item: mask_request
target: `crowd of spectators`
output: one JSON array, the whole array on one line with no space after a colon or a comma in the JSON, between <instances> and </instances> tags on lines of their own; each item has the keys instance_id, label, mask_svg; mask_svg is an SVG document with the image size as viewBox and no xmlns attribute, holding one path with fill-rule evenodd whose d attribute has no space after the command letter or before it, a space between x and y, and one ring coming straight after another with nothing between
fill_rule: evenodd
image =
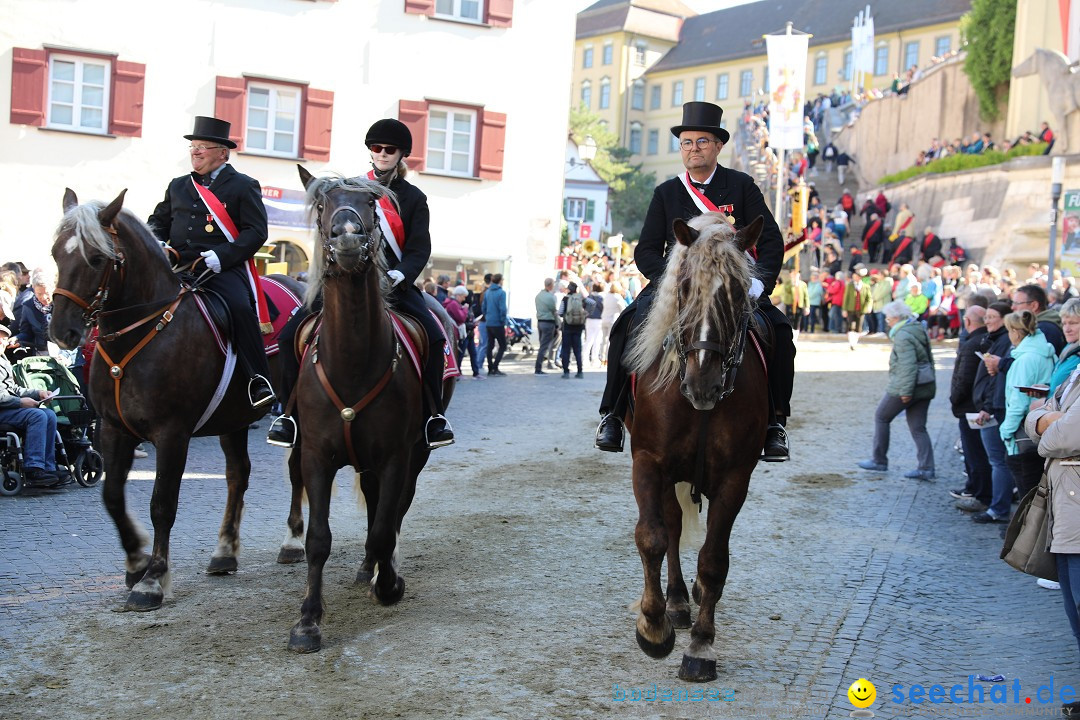
<instances>
[{"instance_id":1,"label":"crowd of spectators","mask_svg":"<svg viewBox=\"0 0 1080 720\"><path fill-rule=\"evenodd\" d=\"M989 132L975 132L968 138L957 138L950 142L934 138L927 150L920 150L915 160L915 166L921 166L933 160L950 156L967 154L975 155L994 150L1009 152L1013 147L1031 145L1038 143L1047 143L1044 154L1048 154L1053 145L1054 135L1048 124L1043 122L1038 132L1026 131L1013 140L1005 140L999 145L995 144Z\"/></svg>"}]
</instances>

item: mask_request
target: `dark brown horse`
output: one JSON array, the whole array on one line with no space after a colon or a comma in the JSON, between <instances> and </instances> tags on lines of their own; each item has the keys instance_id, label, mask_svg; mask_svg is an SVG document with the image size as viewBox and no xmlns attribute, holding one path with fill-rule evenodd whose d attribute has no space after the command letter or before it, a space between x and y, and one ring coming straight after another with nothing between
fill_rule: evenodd
<instances>
[{"instance_id":1,"label":"dark brown horse","mask_svg":"<svg viewBox=\"0 0 1080 720\"><path fill-rule=\"evenodd\" d=\"M251 408L247 395L247 379L234 371L226 385L223 380L227 359L217 348L213 331L193 298L198 294L179 282L157 240L143 222L122 208L125 190L107 206L97 201L79 205L75 193L68 189L64 197L64 216L51 252L60 272L49 334L62 348L76 348L95 324L100 333L89 376L89 395L102 420L100 442L105 463L104 502L117 527L127 559L128 610L158 609L169 590L169 543L191 436L218 436L226 458L227 501L217 545L206 572L224 575L236 571L241 514L251 466L247 449L248 426L267 411ZM127 513L124 490L136 446L143 438L155 444L157 467L150 512L155 531L152 556L142 550L149 539L141 524ZM211 414L211 404L220 389L224 394ZM293 308L278 308L285 314Z\"/></svg>"},{"instance_id":2,"label":"dark brown horse","mask_svg":"<svg viewBox=\"0 0 1080 720\"><path fill-rule=\"evenodd\" d=\"M667 657L675 645L675 627L691 627L689 598L679 562L679 545L684 522L697 523L697 505L681 501L675 484L688 482L708 499L705 540L699 552L693 595L700 607L678 677L688 681L708 681L716 678L714 610L723 590L728 570L730 533L763 447L767 425L768 389L763 356L746 334L753 306L748 294L752 272L746 253L756 243L763 223L761 217L738 232L718 213L706 213L688 222L677 220L673 228L678 242L673 248L650 315L638 332L626 360L637 373L636 408L627 423L632 436L633 486L640 516L634 533L644 569L645 584L636 634L641 649L653 658ZM666 554L668 565L667 600L661 590L660 571Z\"/></svg>"},{"instance_id":3,"label":"dark brown horse","mask_svg":"<svg viewBox=\"0 0 1080 720\"><path fill-rule=\"evenodd\" d=\"M309 522L305 545L308 562L307 590L299 619L290 632L289 648L298 652L315 652L321 648L320 622L323 616L322 575L331 547L329 516L331 485L338 469L352 464L367 506L368 530L364 557L357 575L357 583L370 583L371 594L382 604L393 604L403 596L404 582L398 571L397 544L403 518L412 501L417 479L429 456L424 436L421 381L393 328L381 230L375 207L379 198L393 194L379 183L362 178L315 177L300 167L312 218L318 230L316 255L309 276L308 300L322 293L325 305L302 363L295 393L299 438L288 461L294 492L290 528L303 527L297 500L301 483L309 501ZM448 404L454 379L444 384L444 396ZM420 338L422 351L426 350L426 339Z\"/></svg>"}]
</instances>

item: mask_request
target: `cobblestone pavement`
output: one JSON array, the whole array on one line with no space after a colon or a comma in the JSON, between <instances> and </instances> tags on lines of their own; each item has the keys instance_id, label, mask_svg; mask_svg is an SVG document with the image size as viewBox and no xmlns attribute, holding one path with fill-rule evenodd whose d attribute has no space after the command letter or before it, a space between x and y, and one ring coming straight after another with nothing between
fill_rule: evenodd
<instances>
[{"instance_id":1,"label":"cobblestone pavement","mask_svg":"<svg viewBox=\"0 0 1080 720\"><path fill-rule=\"evenodd\" d=\"M114 529L95 489L72 488L0 499L0 717L117 717L131 713L92 709L87 693L115 701L149 685L162 704L153 707L158 716L297 717L322 709L326 717L383 714L393 717L846 717L852 709L846 688L861 676L877 685L876 717L1031 717L1036 710L1055 715L1060 701L1039 705L1037 687L1078 683L1076 641L1070 636L1059 593L1043 590L999 560L1001 526L977 526L953 507L946 490L964 484L946 392L954 343L939 348L939 391L929 413L938 471L936 483L904 480L915 453L902 418L894 422L890 472L866 473L853 465L869 451L872 414L885 383L888 344L865 342L853 353L843 342L804 336L799 348L792 463L759 466L732 536L732 563L726 591L717 609L719 680L707 687L733 689L732 702L632 701L634 692L693 691L674 676L688 636L681 630L675 652L664 661L650 660L636 649L629 606L641 591L641 571L632 536L636 512L630 488L630 458L590 450L602 375L592 370L583 381L533 376L531 362L506 362L510 377L462 381L451 409L459 444L436 453L406 522L405 573L410 583L405 602L365 623L422 624L437 616L447 637L427 638L417 659L392 661L337 632L337 642L315 656L294 657L283 650L288 625L275 618L242 659L199 655L200 671L228 677L229 692L207 699L184 684L198 670L172 657L173 674L117 676L105 659L150 632L181 633L183 611L222 581L199 574L210 556L224 502L221 453L213 439L193 441L171 548L178 597L155 615L111 615L124 599L122 558ZM298 610L304 570L274 565L288 504L282 451L258 445L266 422L252 437L254 469L244 517L241 573L226 582L244 584L263 575L277 590L265 603ZM304 707L276 683L247 690L258 674L287 686L291 675L277 666L355 674L392 695L374 701L346 683L337 689L351 704L333 705L325 696L306 698ZM962 685L961 702L967 699L970 674L1004 675L1009 703L993 705L986 681L983 705L891 703L894 686ZM364 521L341 491L331 508L336 540L331 562L357 563ZM154 453L138 462L128 487L129 506L147 527ZM448 581L436 575L454 550L476 562ZM132 638L96 636L86 629L100 624L133 627ZM472 624L473 603L488 607L482 634ZM542 634L520 631L534 616L551 626ZM548 521L523 533L527 517ZM683 563L691 576L695 556L686 550ZM366 642L380 641L369 627Z\"/></svg>"}]
</instances>

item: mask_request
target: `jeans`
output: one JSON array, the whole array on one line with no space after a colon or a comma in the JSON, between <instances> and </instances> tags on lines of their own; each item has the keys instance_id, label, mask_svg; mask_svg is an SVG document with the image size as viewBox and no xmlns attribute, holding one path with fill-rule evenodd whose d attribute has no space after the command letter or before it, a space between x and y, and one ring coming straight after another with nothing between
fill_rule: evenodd
<instances>
[{"instance_id":1,"label":"jeans","mask_svg":"<svg viewBox=\"0 0 1080 720\"><path fill-rule=\"evenodd\" d=\"M1014 480L1006 460L1006 448L999 434L999 425L979 430L987 456L992 469L992 495L989 511L995 518L1009 518Z\"/></svg>"},{"instance_id":2,"label":"jeans","mask_svg":"<svg viewBox=\"0 0 1080 720\"><path fill-rule=\"evenodd\" d=\"M24 432L23 445L25 467L56 471L55 456L56 416L52 409L34 408L17 408L0 410L0 423L11 425Z\"/></svg>"},{"instance_id":3,"label":"jeans","mask_svg":"<svg viewBox=\"0 0 1080 720\"><path fill-rule=\"evenodd\" d=\"M539 344L535 365L535 371L541 371L543 362L547 356L549 350L553 341L555 332L555 322L550 320L538 320Z\"/></svg>"},{"instance_id":4,"label":"jeans","mask_svg":"<svg viewBox=\"0 0 1080 720\"><path fill-rule=\"evenodd\" d=\"M506 350L507 342L505 330L505 326L501 325L492 325L486 327L487 333L487 341L486 345L487 353L487 363L489 375L494 370L498 370L501 361ZM499 351L495 352L496 343Z\"/></svg>"},{"instance_id":5,"label":"jeans","mask_svg":"<svg viewBox=\"0 0 1080 720\"><path fill-rule=\"evenodd\" d=\"M1073 634L1080 645L1080 612L1078 612L1078 596L1080 596L1080 554L1055 554L1058 572L1058 581L1061 587L1065 611Z\"/></svg>"},{"instance_id":6,"label":"jeans","mask_svg":"<svg viewBox=\"0 0 1080 720\"><path fill-rule=\"evenodd\" d=\"M476 324L478 334L477 351L477 355L481 362L481 364L486 357L486 353L488 344L488 336L486 328L486 322L482 320Z\"/></svg>"},{"instance_id":7,"label":"jeans","mask_svg":"<svg viewBox=\"0 0 1080 720\"><path fill-rule=\"evenodd\" d=\"M844 333L844 319L842 316L842 307L838 305L835 305L830 307L829 316L829 332L834 333Z\"/></svg>"},{"instance_id":8,"label":"jeans","mask_svg":"<svg viewBox=\"0 0 1080 720\"><path fill-rule=\"evenodd\" d=\"M479 376L478 357L478 352L473 331L467 331L462 341L464 349L468 354L469 359L473 376ZM462 371L463 369L463 361L462 364Z\"/></svg>"},{"instance_id":9,"label":"jeans","mask_svg":"<svg viewBox=\"0 0 1080 720\"><path fill-rule=\"evenodd\" d=\"M1006 456L1006 463L1013 477L1020 497L1022 498L1033 488L1038 485L1042 475L1045 460L1035 451Z\"/></svg>"},{"instance_id":10,"label":"jeans","mask_svg":"<svg viewBox=\"0 0 1080 720\"><path fill-rule=\"evenodd\" d=\"M931 440L926 428L927 417L930 399L913 400L906 404L898 397L886 393L881 400L875 412L875 430L873 444L873 461L879 464L888 465L887 455L890 443L890 422L901 412L905 413L909 430L917 449L918 469L933 472L935 467Z\"/></svg>"},{"instance_id":11,"label":"jeans","mask_svg":"<svg viewBox=\"0 0 1080 720\"><path fill-rule=\"evenodd\" d=\"M808 326L809 333L814 333L817 323L820 321L824 329L827 330L824 311L822 307L817 305L812 305L809 307Z\"/></svg>"},{"instance_id":12,"label":"jeans","mask_svg":"<svg viewBox=\"0 0 1080 720\"><path fill-rule=\"evenodd\" d=\"M575 356L577 365L577 372L582 372L582 334L584 326L564 325L561 352L561 358L562 368L565 373L569 371L571 352Z\"/></svg>"},{"instance_id":13,"label":"jeans","mask_svg":"<svg viewBox=\"0 0 1080 720\"><path fill-rule=\"evenodd\" d=\"M979 430L972 429L969 425L967 419L963 417L959 419L959 433L964 455L964 462L968 480L965 485L965 491L969 493L982 504L989 506L992 498L992 470Z\"/></svg>"}]
</instances>

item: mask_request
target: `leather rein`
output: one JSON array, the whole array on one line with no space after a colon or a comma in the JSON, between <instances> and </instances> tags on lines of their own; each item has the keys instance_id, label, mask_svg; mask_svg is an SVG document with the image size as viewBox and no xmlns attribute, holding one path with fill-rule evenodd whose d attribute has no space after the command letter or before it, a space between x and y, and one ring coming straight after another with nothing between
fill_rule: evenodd
<instances>
[{"instance_id":1,"label":"leather rein","mask_svg":"<svg viewBox=\"0 0 1080 720\"><path fill-rule=\"evenodd\" d=\"M685 346L682 339L683 331L680 320L682 303L681 298L681 286L676 285L677 307L675 325L672 335L674 339L675 349L680 362L679 371L680 382L685 379L686 366L689 353L695 350L703 350L723 355L721 370L724 375L723 389L716 402L721 402L733 392L738 369L742 362L746 345L747 331L751 312L744 312L738 320L734 343L726 349L718 343L704 340L696 340L690 343L689 347Z\"/></svg>"},{"instance_id":2,"label":"leather rein","mask_svg":"<svg viewBox=\"0 0 1080 720\"><path fill-rule=\"evenodd\" d=\"M103 310L109 296L110 283L114 271L118 273L120 285L124 282L126 259L117 242L117 233L113 225L105 228L111 238L114 258L103 270L97 289L92 299L88 301L68 290L57 287L53 293L66 298L83 310L83 322L87 328L98 326L100 319L139 308L157 306L151 313L115 332L99 336L95 349L109 366L109 373L114 383L114 400L118 416L125 427L134 436L141 437L124 418L120 400L121 383L127 364L173 320L175 311L184 297L192 291L191 287L184 284L174 298L164 302L158 301L128 306L111 310ZM113 361L104 345L155 320L156 324L119 362Z\"/></svg>"}]
</instances>

